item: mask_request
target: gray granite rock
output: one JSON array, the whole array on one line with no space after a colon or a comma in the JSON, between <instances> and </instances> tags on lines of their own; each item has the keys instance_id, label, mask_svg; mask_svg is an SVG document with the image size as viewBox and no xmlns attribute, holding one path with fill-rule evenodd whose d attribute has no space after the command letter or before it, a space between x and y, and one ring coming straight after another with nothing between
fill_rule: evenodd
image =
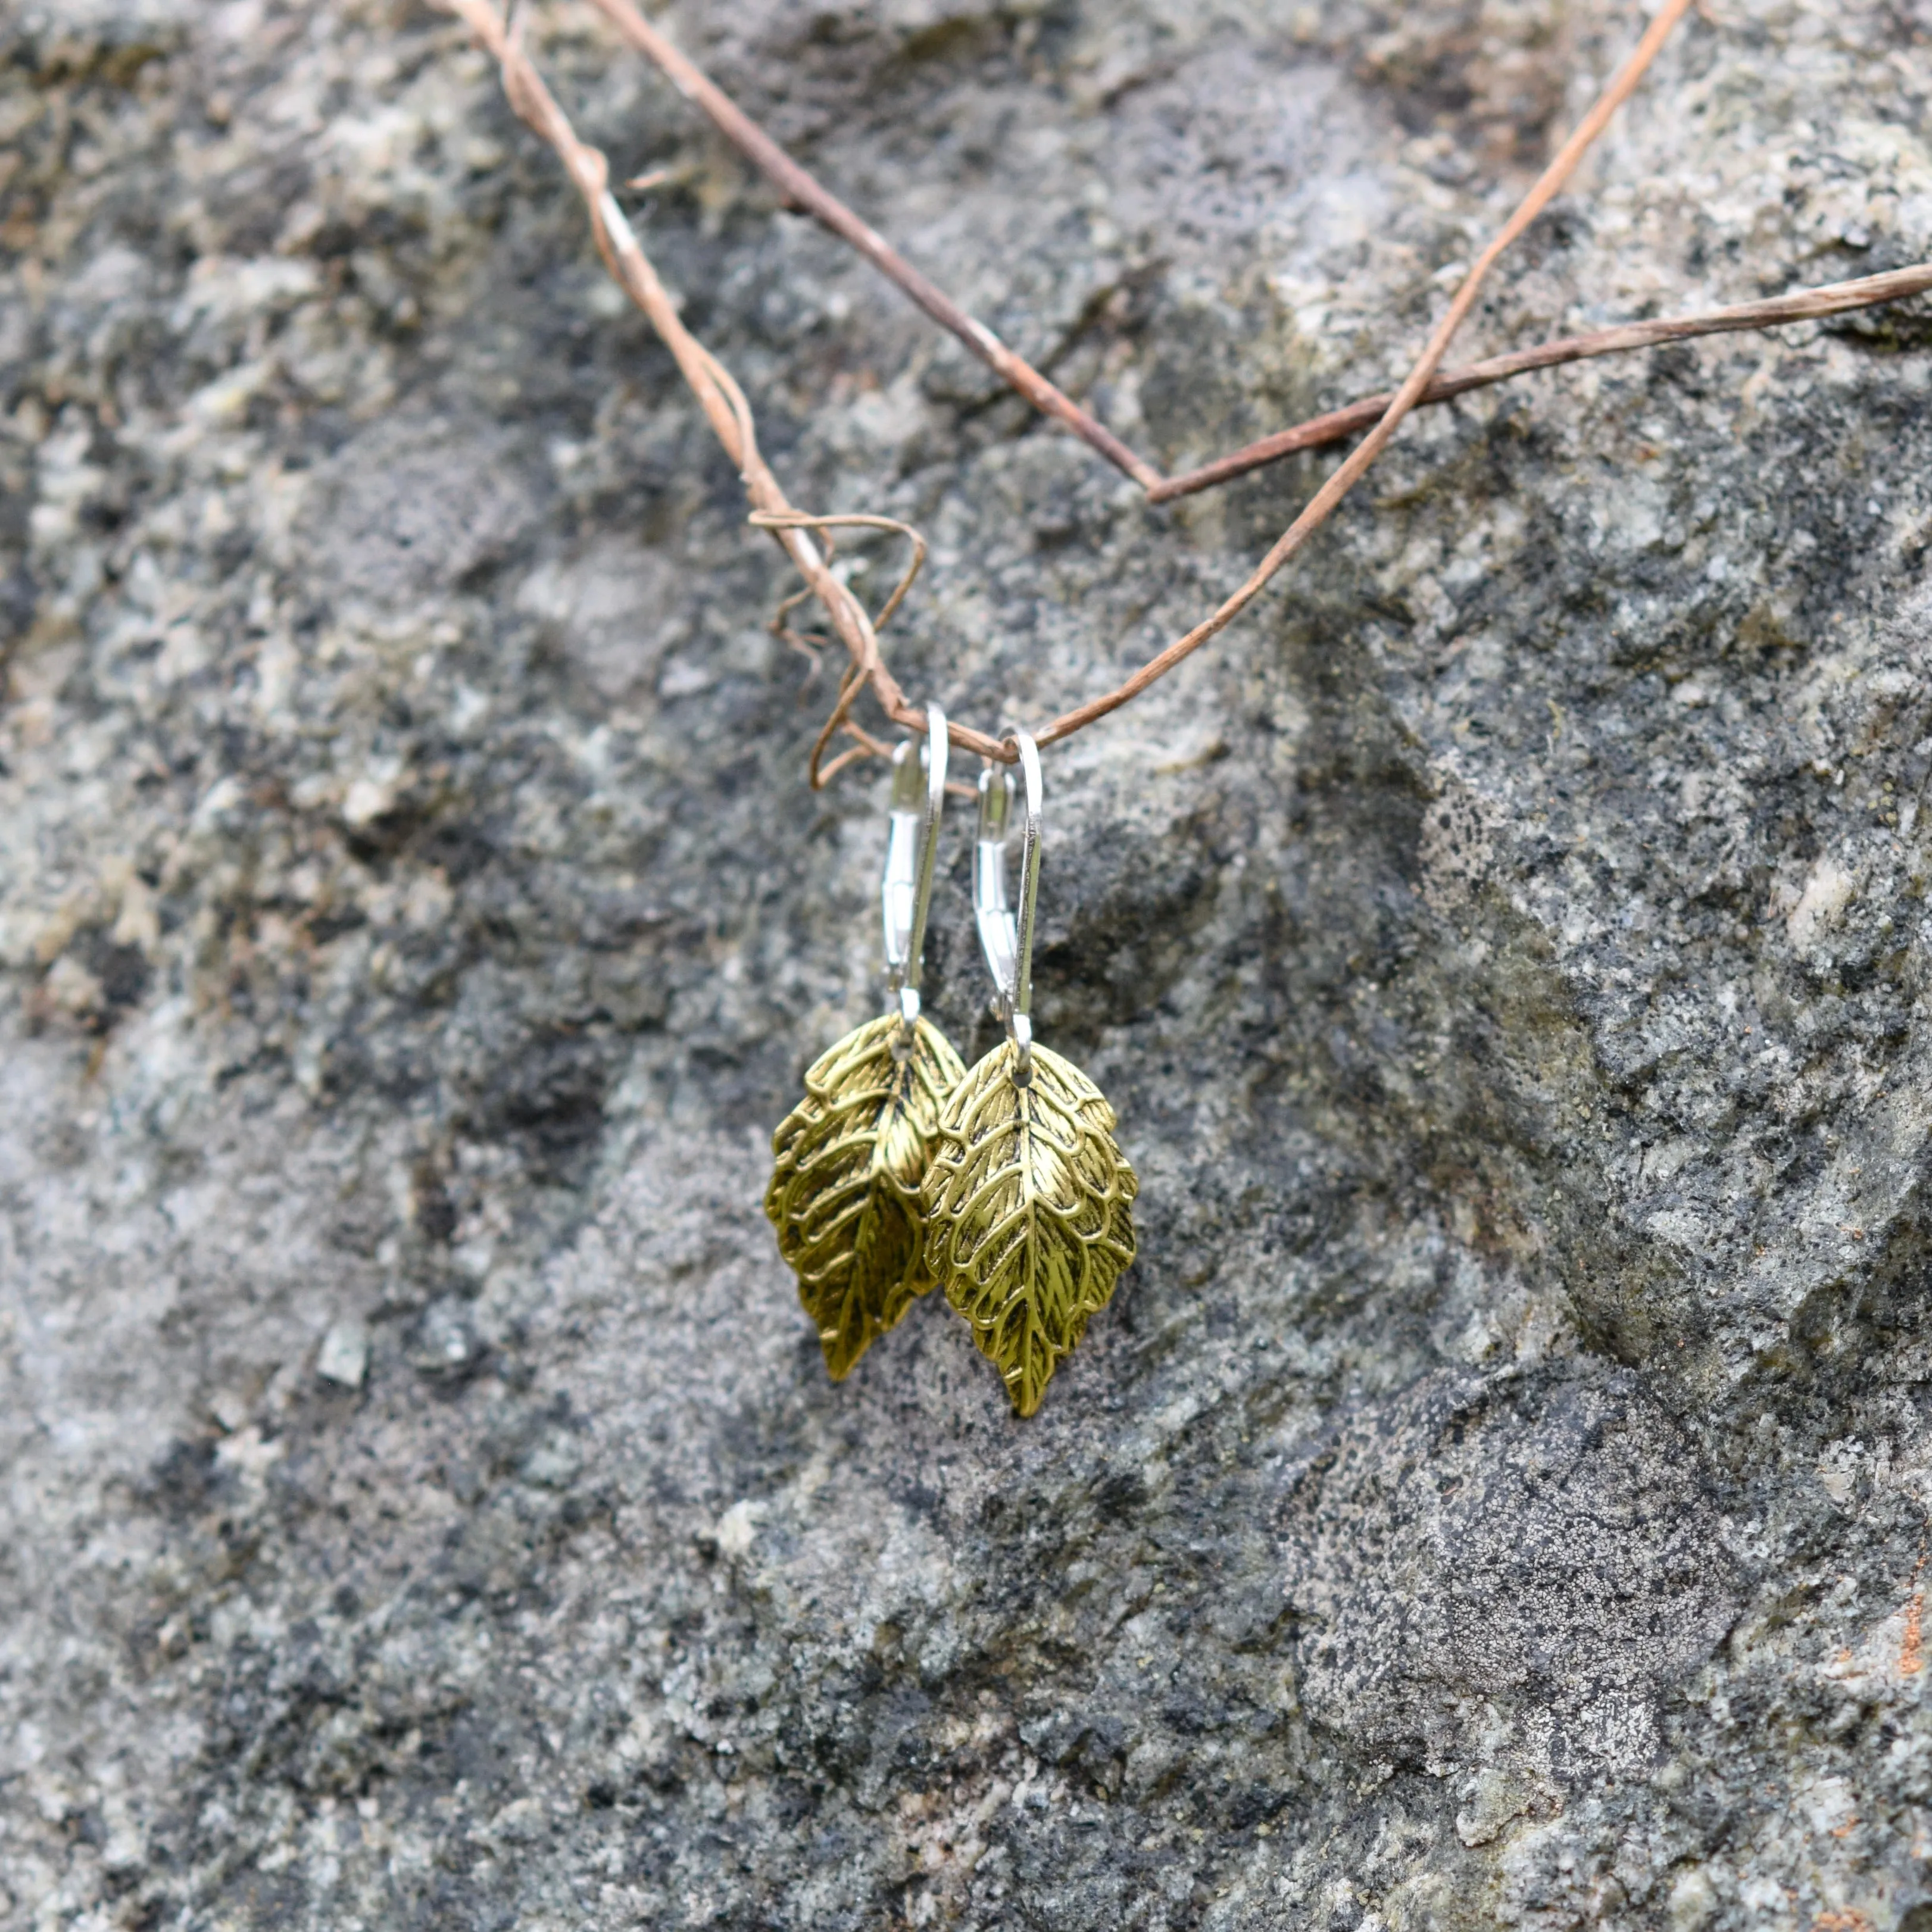
<instances>
[{"instance_id":1,"label":"gray granite rock","mask_svg":"<svg viewBox=\"0 0 1932 1932\"><path fill-rule=\"evenodd\" d=\"M1142 1177L1142 1258L1028 1424L930 1303L842 1384L826 1382L759 1205L771 1129L825 1045L875 1009L882 787L853 773L815 797L802 781L831 670L769 634L786 584L660 346L606 286L554 160L512 120L485 62L436 14L399 1L16 4L0 23L0 1914L35 1928L1924 1928L1932 1918L1932 1736L1920 1646L1932 1442L1928 1324L1932 322L1924 304L1600 364L1466 398L1406 432L1292 576L1210 652L1118 717L1052 752L1036 1015L1042 1038L1088 1066ZM1164 465L1389 380L1472 251L1628 43L1628 10L1493 2L674 8L670 24L748 104L910 254ZM919 523L933 560L890 638L914 694L991 726L1105 689L1227 587L1332 460L1305 458L1162 512L1019 406L719 147L585 9L539 9L535 44L623 174L668 170L640 226L694 325L742 380L800 503ZM1925 258L1932 253L1932 22L1922 0L1719 0L1696 12L1575 191L1540 222L1471 327L1472 352ZM928 1002L963 1052L995 1038L970 938L963 825L951 827Z\"/></svg>"}]
</instances>

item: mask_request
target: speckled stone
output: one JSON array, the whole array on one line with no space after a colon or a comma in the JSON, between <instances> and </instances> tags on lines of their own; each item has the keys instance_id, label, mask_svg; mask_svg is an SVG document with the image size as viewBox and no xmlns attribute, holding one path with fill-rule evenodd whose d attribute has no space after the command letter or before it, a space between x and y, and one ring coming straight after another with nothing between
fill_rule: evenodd
<instances>
[{"instance_id":1,"label":"speckled stone","mask_svg":"<svg viewBox=\"0 0 1932 1932\"><path fill-rule=\"evenodd\" d=\"M1142 1180L1139 1259L1034 1420L936 1300L828 1382L760 1210L771 1127L842 1031L878 1009L877 772L802 782L831 680L766 628L789 585L665 354L606 284L554 162L447 20L408 0L17 0L0 20L0 1917L8 1926L346 1932L1924 1932L1932 1924L1932 1721L1921 1602L1932 1505L1932 308L1737 337L1529 378L1420 416L1309 556L1226 638L1117 718L1047 757L1040 1036L1108 1094ZM1399 374L1446 289L1627 46L1630 10L1523 0L674 4L681 40L867 217L1164 466L1203 458ZM928 532L926 577L887 637L904 680L970 722L1038 719L1111 685L1236 583L1334 458L1308 458L1158 512L793 215L584 6L532 8L532 36L694 324L757 409L775 468L800 505L910 519ZM1932 256L1932 15L1923 0L1710 0L1565 197L1526 239L1460 346L1747 298ZM994 1040L971 941L966 827L956 814L934 916L928 1003L964 1054ZM853 542L860 590L883 594L898 558Z\"/></svg>"}]
</instances>

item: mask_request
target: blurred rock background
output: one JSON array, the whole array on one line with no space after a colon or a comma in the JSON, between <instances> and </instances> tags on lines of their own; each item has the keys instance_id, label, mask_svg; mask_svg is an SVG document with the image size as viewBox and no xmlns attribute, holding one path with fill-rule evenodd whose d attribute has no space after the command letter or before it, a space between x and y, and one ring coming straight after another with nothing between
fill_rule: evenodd
<instances>
[{"instance_id":1,"label":"blurred rock background","mask_svg":"<svg viewBox=\"0 0 1932 1932\"><path fill-rule=\"evenodd\" d=\"M764 628L789 584L666 356L607 284L554 161L445 18L404 0L14 0L0 17L0 1918L46 1928L1927 1928L1932 1922L1932 1720L1921 1648L1932 1455L1928 1316L1932 313L1924 304L1541 376L1425 414L1258 613L1144 700L1048 758L1037 1018L1112 1097L1142 1178L1142 1256L1034 1424L940 1306L924 1304L843 1387L829 1386L758 1208L772 1129L806 1063L876 1008L881 776L803 783L833 667L815 676ZM1131 440L1174 468L1389 382L1446 290L1635 35L1630 8L1550 0L681 0L664 16L684 44L832 186ZM634 200L646 244L758 409L767 452L796 501L909 518L928 532L928 577L889 638L904 682L974 722L1042 717L1108 686L1244 574L1332 457L1155 512L771 195L584 6L534 9L533 44L620 173L669 171ZM1932 256L1932 14L1924 0L1710 0L1496 284L1458 355L1898 266ZM968 832L948 832L930 1005L969 1054L993 1040L966 903ZM889 544L846 547L882 596Z\"/></svg>"}]
</instances>

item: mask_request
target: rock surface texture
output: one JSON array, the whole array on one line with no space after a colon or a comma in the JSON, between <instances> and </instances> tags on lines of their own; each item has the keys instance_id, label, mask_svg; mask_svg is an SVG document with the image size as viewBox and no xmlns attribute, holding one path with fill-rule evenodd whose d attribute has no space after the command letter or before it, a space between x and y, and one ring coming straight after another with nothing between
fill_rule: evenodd
<instances>
[{"instance_id":1,"label":"rock surface texture","mask_svg":"<svg viewBox=\"0 0 1932 1932\"><path fill-rule=\"evenodd\" d=\"M1932 1924L1932 1712L1920 1646L1932 1498L1932 309L1923 304L1534 377L1426 412L1296 570L1222 641L1148 698L1048 755L1039 1036L1093 1075L1141 1178L1140 1257L1042 1411L1018 1424L962 1324L922 1302L841 1387L829 1384L760 1199L804 1066L878 1010L879 767L810 794L802 770L833 668L815 674L766 622L790 585L665 353L607 284L549 152L507 111L493 70L448 20L404 1L14 0L0 17L0 1919L10 1927L1182 1929L1576 1927L1924 1932ZM1640 18L1603 0L680 0L666 24L868 219L1170 468L1385 384ZM796 502L919 524L927 578L887 635L914 698L972 723L1036 720L1099 692L1244 575L1334 458L1302 459L1170 512L1009 398L842 249L774 199L586 7L535 10L532 44L620 176L687 318L741 379ZM1925 0L1710 0L1496 284L1459 354L1932 256L1932 13ZM968 832L958 811L941 860L928 1009L970 1060L995 1040L967 904ZM899 560L889 543L847 545L875 602Z\"/></svg>"}]
</instances>

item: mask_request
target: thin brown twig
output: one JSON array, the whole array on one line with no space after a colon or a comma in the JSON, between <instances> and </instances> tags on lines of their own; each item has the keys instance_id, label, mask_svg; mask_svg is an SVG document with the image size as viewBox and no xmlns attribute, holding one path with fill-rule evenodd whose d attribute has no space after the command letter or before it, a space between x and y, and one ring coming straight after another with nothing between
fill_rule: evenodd
<instances>
[{"instance_id":1,"label":"thin brown twig","mask_svg":"<svg viewBox=\"0 0 1932 1932\"><path fill-rule=\"evenodd\" d=\"M1648 320L1555 340L1438 374L1416 399L1417 406L1435 404L1531 371L1704 335L1766 328L1894 302L1932 290L1932 264L1919 264L1857 280L1825 285L1771 299L1736 305L1698 315ZM1390 406L1393 394L1384 392L1277 432L1192 471L1162 480L1148 488L1149 500L1158 504L1211 488L1295 452L1345 439L1375 422Z\"/></svg>"},{"instance_id":2,"label":"thin brown twig","mask_svg":"<svg viewBox=\"0 0 1932 1932\"><path fill-rule=\"evenodd\" d=\"M746 519L752 526L764 530L808 529L826 530L850 526L887 530L908 538L914 548L911 560L880 611L871 620L874 633L884 629L915 582L928 553L926 541L916 528L896 519L878 514L860 513L814 515L795 512L778 513L755 511Z\"/></svg>"},{"instance_id":3,"label":"thin brown twig","mask_svg":"<svg viewBox=\"0 0 1932 1932\"><path fill-rule=\"evenodd\" d=\"M828 640L808 636L793 628L788 622L790 612L801 604L812 601L812 593L808 588L800 588L782 600L767 626L768 632L808 661L808 668L804 687L808 689L821 667L821 647Z\"/></svg>"},{"instance_id":4,"label":"thin brown twig","mask_svg":"<svg viewBox=\"0 0 1932 1932\"><path fill-rule=\"evenodd\" d=\"M820 789L845 766L862 758L875 756L890 760L893 748L880 742L850 718L850 706L866 682L859 667L849 665L842 682L836 706L816 739L808 762L808 775L812 789ZM842 730L856 741L854 746L827 763L821 763L824 751L834 735Z\"/></svg>"},{"instance_id":5,"label":"thin brown twig","mask_svg":"<svg viewBox=\"0 0 1932 1932\"><path fill-rule=\"evenodd\" d=\"M1581 346L1588 338L1571 338L1437 377L1438 364L1494 262L1553 199L1612 114L1636 86L1690 2L1665 0L1636 50L1473 268L1402 388L1288 430L1190 475L1170 479L1133 454L898 256L874 231L816 181L626 0L594 0L602 12L792 200L856 248L922 308L990 362L1021 393L1062 420L1143 485L1152 502L1162 502L1208 487L1296 450L1340 440L1374 423L1370 435L1310 502L1253 574L1208 619L1156 656L1113 692L1064 714L1037 734L1042 744L1067 736L1130 700L1229 624L1331 514L1414 407L1540 367L1721 328L1765 326L1763 320L1728 323L1707 316L1604 333L1606 346Z\"/></svg>"},{"instance_id":6,"label":"thin brown twig","mask_svg":"<svg viewBox=\"0 0 1932 1932\"><path fill-rule=\"evenodd\" d=\"M497 62L512 109L559 154L589 212L593 236L605 266L665 342L723 447L736 464L754 510L775 519L770 531L824 609L850 658L852 690L842 693L836 730L860 685L868 686L890 718L914 730L925 728L924 711L910 704L883 661L872 622L858 600L838 578L782 490L758 449L750 406L728 370L690 333L609 190L609 164L601 151L581 141L523 50L520 20L504 20L489 0L440 0L446 9L458 15ZM1004 743L959 725L950 726L950 740L985 757L1011 758Z\"/></svg>"},{"instance_id":7,"label":"thin brown twig","mask_svg":"<svg viewBox=\"0 0 1932 1932\"><path fill-rule=\"evenodd\" d=\"M820 789L854 755L848 752L832 760L830 770L822 767L821 761L829 743L841 728L848 725L850 708L865 680L860 667L849 664L842 677L835 704L814 741L808 760L808 779L813 790Z\"/></svg>"},{"instance_id":8,"label":"thin brown twig","mask_svg":"<svg viewBox=\"0 0 1932 1932\"><path fill-rule=\"evenodd\" d=\"M801 512L753 511L747 520L754 527L772 531L817 530L826 532L842 527L858 526L886 530L908 538L913 547L912 559L871 626L874 637L883 630L914 584L928 554L926 542L917 529L897 519L866 512L813 515ZM891 757L891 752L850 718L850 708L865 682L862 667L854 663L842 680L835 707L814 744L808 763L808 779L813 790L820 789L849 763L864 756ZM854 747L827 764L821 762L827 744L840 729L856 740ZM811 593L800 591L784 602L775 628L789 642L804 642L782 624L785 611Z\"/></svg>"},{"instance_id":9,"label":"thin brown twig","mask_svg":"<svg viewBox=\"0 0 1932 1932\"><path fill-rule=\"evenodd\" d=\"M640 51L794 203L854 248L913 301L1037 409L1063 422L1118 468L1148 488L1160 482L1160 474L900 256L880 236L831 194L664 36L657 32L629 0L593 0L623 37Z\"/></svg>"},{"instance_id":10,"label":"thin brown twig","mask_svg":"<svg viewBox=\"0 0 1932 1932\"><path fill-rule=\"evenodd\" d=\"M1169 478L1131 450L898 255L864 220L830 194L685 55L640 15L631 0L595 0L622 35L654 63L788 198L848 242L922 308L997 371L1022 397L1066 424L1142 486L1151 502L1161 503L1214 486L1291 454L1343 440L1376 422L1393 400L1385 392L1277 432L1197 469ZM1888 278L1876 277L1692 317L1672 318L1560 339L1435 376L1414 405L1424 407L1533 370L1706 334L1761 328L1899 299L1928 286L1922 281L1883 286ZM628 185L656 184L664 170ZM1893 272L1900 278L1924 272L1910 268ZM1808 305L1829 297L1829 306Z\"/></svg>"},{"instance_id":11,"label":"thin brown twig","mask_svg":"<svg viewBox=\"0 0 1932 1932\"><path fill-rule=\"evenodd\" d=\"M1370 434L1316 492L1247 579L1211 616L1154 656L1114 690L1064 713L1034 735L1042 746L1064 738L1129 702L1227 626L1324 524L1384 449L1434 375L1456 331L1472 308L1490 267L1558 193L1612 116L1635 87L1693 0L1664 0L1636 47L1504 226L1479 256L1413 368Z\"/></svg>"},{"instance_id":12,"label":"thin brown twig","mask_svg":"<svg viewBox=\"0 0 1932 1932\"><path fill-rule=\"evenodd\" d=\"M854 757L881 749L848 716L860 688L870 687L889 718L913 730L923 728L924 714L908 703L880 655L874 624L835 574L806 532L830 520L809 518L790 506L758 451L750 408L728 371L688 332L608 188L608 169L602 152L583 143L487 0L443 0L496 56L513 106L564 160L590 212L594 235L607 266L665 340L724 447L739 464L758 522L772 532L829 615L851 660L832 713L812 754L814 784ZM1691 0L1665 0L1635 51L1472 268L1409 376L1391 399L1370 399L1349 428L1364 426L1372 406L1382 409L1371 433L1310 501L1248 580L1208 618L1154 657L1114 691L1061 716L1036 734L1042 744L1061 740L1130 700L1231 622L1326 520L1382 452L1408 411L1433 394L1451 394L1529 368L1726 327L1760 327L1916 292L1903 284L1852 298L1853 284L1814 292L1742 310L1634 326L1499 358L1438 380L1436 374L1454 332L1467 315L1488 270L1561 189L1590 145L1645 72ZM796 166L665 42L639 22L675 64L660 63L718 119L711 94L788 168ZM950 724L951 741L983 756L1012 762L1013 743ZM824 748L841 729L858 740L858 747L819 770ZM920 279L837 203L830 203L860 234L914 280ZM920 283L962 322L970 322L921 280ZM1142 464L1149 489L1166 481ZM615 19L619 0L597 1ZM1324 440L1351 432L1324 428Z\"/></svg>"}]
</instances>

